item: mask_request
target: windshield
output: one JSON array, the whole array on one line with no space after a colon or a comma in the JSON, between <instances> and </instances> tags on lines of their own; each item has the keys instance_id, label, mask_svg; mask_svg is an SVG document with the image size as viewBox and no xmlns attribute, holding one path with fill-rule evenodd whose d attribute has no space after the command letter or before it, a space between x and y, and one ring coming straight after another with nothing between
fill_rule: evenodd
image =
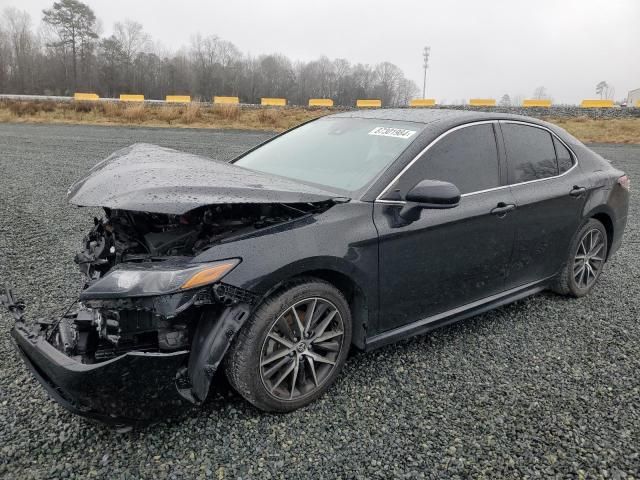
<instances>
[{"instance_id":1,"label":"windshield","mask_svg":"<svg viewBox=\"0 0 640 480\"><path fill-rule=\"evenodd\" d=\"M402 151L416 138L424 126L417 123L370 119L326 117L309 123L278 137L237 160L236 165L264 172L348 191L357 191L366 185L399 156Z\"/></svg>"}]
</instances>

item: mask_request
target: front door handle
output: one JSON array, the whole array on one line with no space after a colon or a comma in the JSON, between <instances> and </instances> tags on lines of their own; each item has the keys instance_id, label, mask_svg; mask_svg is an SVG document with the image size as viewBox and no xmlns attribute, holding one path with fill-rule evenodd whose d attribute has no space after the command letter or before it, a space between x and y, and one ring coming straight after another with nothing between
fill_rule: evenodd
<instances>
[{"instance_id":1,"label":"front door handle","mask_svg":"<svg viewBox=\"0 0 640 480\"><path fill-rule=\"evenodd\" d=\"M582 196L583 196L586 191L586 188L584 187L574 186L572 190L569 192L570 196L578 198Z\"/></svg>"},{"instance_id":2,"label":"front door handle","mask_svg":"<svg viewBox=\"0 0 640 480\"><path fill-rule=\"evenodd\" d=\"M497 216L501 218L505 216L508 213L516 209L516 205L514 204L507 204L503 202L499 202L496 207L491 210L490 213Z\"/></svg>"}]
</instances>

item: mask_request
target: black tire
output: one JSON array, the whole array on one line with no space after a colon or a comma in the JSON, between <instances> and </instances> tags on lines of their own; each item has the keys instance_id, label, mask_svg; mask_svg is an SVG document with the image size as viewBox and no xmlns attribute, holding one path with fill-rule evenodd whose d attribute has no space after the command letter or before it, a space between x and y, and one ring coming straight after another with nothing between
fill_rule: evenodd
<instances>
[{"instance_id":1,"label":"black tire","mask_svg":"<svg viewBox=\"0 0 640 480\"><path fill-rule=\"evenodd\" d=\"M342 293L329 283L315 278L302 278L291 283L261 303L241 330L225 358L225 373L232 387L242 396L259 409L271 412L289 412L309 404L325 393L340 372L346 360L351 342L352 324L350 309ZM304 332L298 342L290 342L294 349L278 342L275 338L287 340L296 339L301 327L306 327L308 312L315 327L309 327L309 332ZM277 381L291 366L295 367L295 377L293 372L276 386ZM269 370L285 361L279 372L269 378ZM321 349L330 345L340 345L339 351L327 352ZM333 365L317 362L318 358L333 361ZM332 312L330 323L320 330ZM290 336L280 332L288 327ZM333 334L331 341L322 339ZM301 320L294 325L292 318ZM339 334L341 324L343 334ZM305 383L301 383L303 373ZM307 347L301 346L306 341ZM286 398L288 391L291 397ZM299 314L303 314L302 321Z\"/></svg>"},{"instance_id":2,"label":"black tire","mask_svg":"<svg viewBox=\"0 0 640 480\"><path fill-rule=\"evenodd\" d=\"M592 218L585 222L576 234L571 244L567 260L562 270L554 280L551 289L558 294L576 297L581 297L587 295L591 290L597 281L603 270L608 250L608 239L606 230L603 224L597 220ZM587 283L582 281L584 277L576 276L580 270L580 263L584 249L582 243L590 233L599 238L602 243L599 248L598 256L593 255L590 259L600 258L600 261L591 260L598 267L594 269L591 263L586 261L582 263L589 263L591 272L587 273L588 279ZM589 276L592 271L594 276Z\"/></svg>"}]
</instances>

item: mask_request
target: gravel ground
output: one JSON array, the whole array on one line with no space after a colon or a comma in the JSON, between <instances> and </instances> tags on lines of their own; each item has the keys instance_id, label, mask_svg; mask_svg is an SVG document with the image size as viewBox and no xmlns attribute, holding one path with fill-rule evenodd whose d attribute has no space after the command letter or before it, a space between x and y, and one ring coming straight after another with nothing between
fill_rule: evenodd
<instances>
[{"instance_id":1,"label":"gravel ground","mask_svg":"<svg viewBox=\"0 0 640 480\"><path fill-rule=\"evenodd\" d=\"M639 201L633 197L624 245L608 266L596 289L587 298L572 300L545 293L415 339L366 354L353 354L335 386L319 402L289 415L270 415L258 412L225 387L202 408L194 408L178 418L125 434L85 421L53 403L23 365L9 340L10 316L0 313L0 474L6 478L463 478L628 478L640 476L640 379L637 372L640 365ZM74 126L0 125L0 279L12 284L28 304L31 315L53 315L77 294L79 278L71 258L85 231L90 228L92 212L66 205L65 191L72 181L113 150L137 141L151 142L225 159L268 137L264 133ZM640 177L640 146L594 146L635 179Z\"/></svg>"}]
</instances>

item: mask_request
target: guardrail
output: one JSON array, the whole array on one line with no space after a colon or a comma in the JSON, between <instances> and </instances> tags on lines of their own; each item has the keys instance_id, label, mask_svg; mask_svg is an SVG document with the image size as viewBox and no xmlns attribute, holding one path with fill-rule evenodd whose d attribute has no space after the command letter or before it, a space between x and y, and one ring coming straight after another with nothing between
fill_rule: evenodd
<instances>
[{"instance_id":1,"label":"guardrail","mask_svg":"<svg viewBox=\"0 0 640 480\"><path fill-rule=\"evenodd\" d=\"M189 103L196 101L202 104L238 105L248 108L254 108L262 106L302 106L300 105L290 105L285 98L262 97L260 104L241 103L238 96L214 96L210 102L206 101L194 100L188 95L167 95L164 100L147 99L141 94L120 94L118 98L101 98L97 93L83 92L77 92L72 97L66 96L23 95L9 94L0 94L0 99L25 100L43 100L63 102L74 101L142 102L146 104ZM596 99L585 99L580 103L579 108L619 108L612 100ZM562 106L553 104L551 100L545 99L524 99L521 107L530 108L550 108ZM468 106L481 107L498 107L496 100L488 98L473 98L468 101ZM438 105L435 98L429 99L414 99L409 102L409 107L444 107L444 105ZM322 107L331 108L335 106L334 100L329 98L314 98L308 100L308 107ZM355 108L381 108L383 102L379 99L357 99ZM627 108L640 108L640 99L634 104L628 105ZM511 108L519 108L516 104Z\"/></svg>"}]
</instances>

